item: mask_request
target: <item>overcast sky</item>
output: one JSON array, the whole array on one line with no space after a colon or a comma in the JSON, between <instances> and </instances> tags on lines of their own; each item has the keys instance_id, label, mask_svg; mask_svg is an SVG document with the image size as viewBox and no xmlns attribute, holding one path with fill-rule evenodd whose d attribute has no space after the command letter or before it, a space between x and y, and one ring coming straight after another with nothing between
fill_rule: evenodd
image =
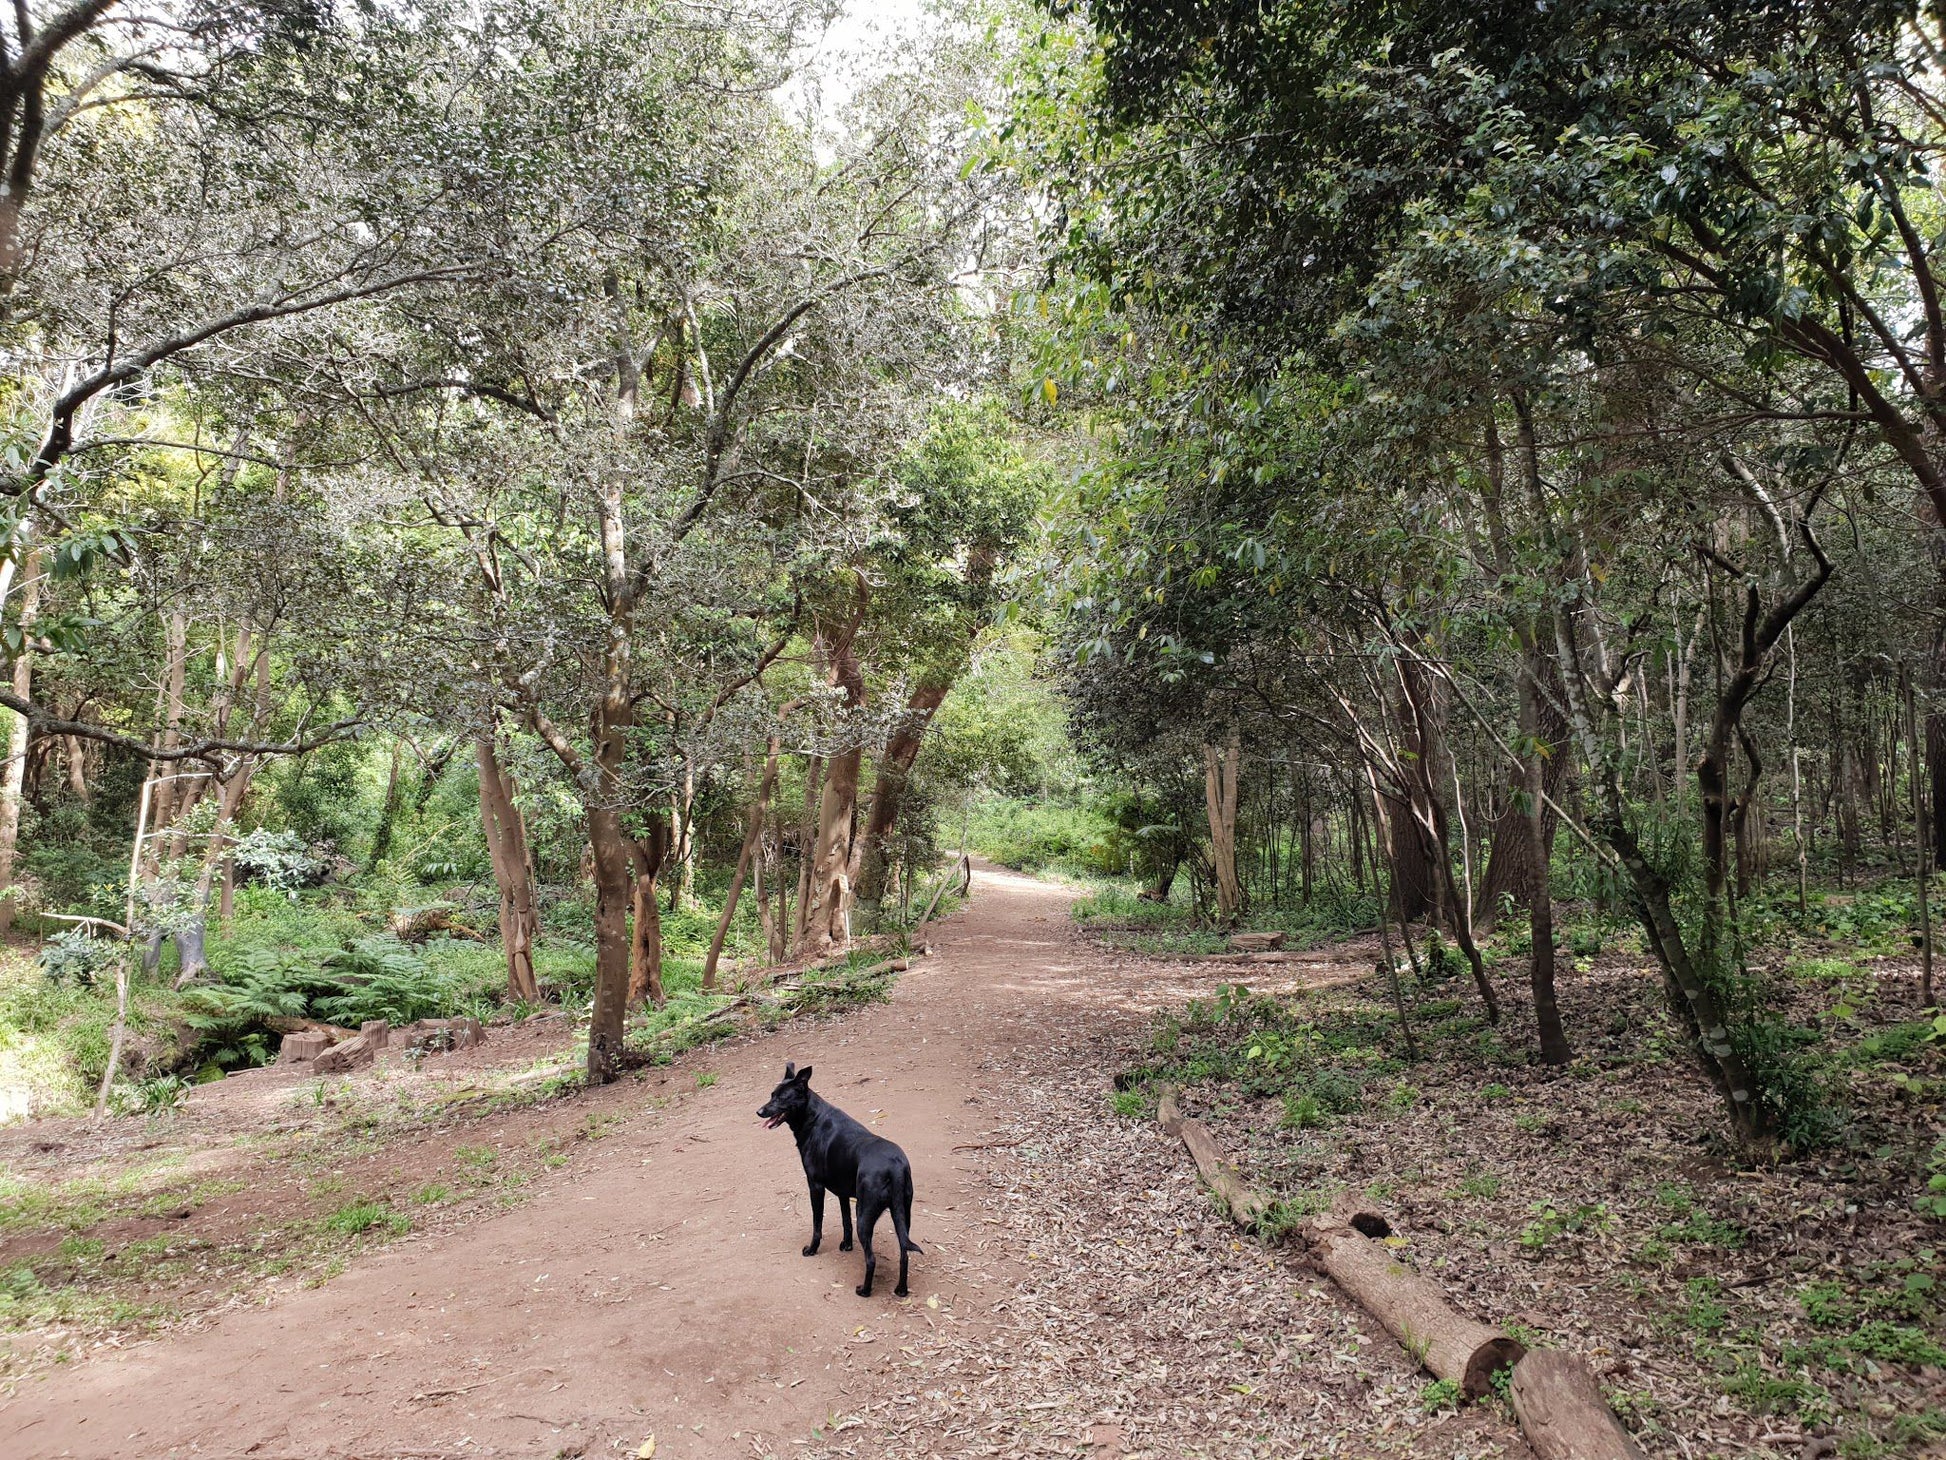
<instances>
[{"instance_id":1,"label":"overcast sky","mask_svg":"<svg viewBox=\"0 0 1946 1460\"><path fill-rule=\"evenodd\" d=\"M933 23L927 12L927 0L850 0L839 18L811 54L809 68L816 73L826 116L840 108L855 88L861 70L868 75L874 70L873 59L886 45ZM802 98L803 86L796 78L783 89L786 98Z\"/></svg>"}]
</instances>

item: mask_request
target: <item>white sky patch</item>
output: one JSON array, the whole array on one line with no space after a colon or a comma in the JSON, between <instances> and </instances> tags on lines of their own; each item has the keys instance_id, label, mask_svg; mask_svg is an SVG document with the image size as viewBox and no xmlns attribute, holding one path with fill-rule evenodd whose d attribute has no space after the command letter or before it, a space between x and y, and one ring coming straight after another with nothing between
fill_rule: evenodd
<instances>
[{"instance_id":1,"label":"white sky patch","mask_svg":"<svg viewBox=\"0 0 1946 1460\"><path fill-rule=\"evenodd\" d=\"M928 0L851 0L820 41L807 49L791 79L778 91L779 100L794 115L814 114L826 125L832 125L862 83L883 72L898 52L900 41L918 35L941 22L930 11Z\"/></svg>"}]
</instances>

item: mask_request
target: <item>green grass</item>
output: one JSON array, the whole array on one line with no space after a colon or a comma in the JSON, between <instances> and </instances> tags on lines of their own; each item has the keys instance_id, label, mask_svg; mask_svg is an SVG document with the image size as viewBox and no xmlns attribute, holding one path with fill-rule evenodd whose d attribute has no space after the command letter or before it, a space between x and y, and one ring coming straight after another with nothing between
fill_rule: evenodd
<instances>
[{"instance_id":1,"label":"green grass","mask_svg":"<svg viewBox=\"0 0 1946 1460\"><path fill-rule=\"evenodd\" d=\"M322 1219L321 1226L327 1231L354 1236L377 1230L393 1236L410 1230L410 1220L404 1214L395 1212L384 1201L360 1200L349 1203Z\"/></svg>"}]
</instances>

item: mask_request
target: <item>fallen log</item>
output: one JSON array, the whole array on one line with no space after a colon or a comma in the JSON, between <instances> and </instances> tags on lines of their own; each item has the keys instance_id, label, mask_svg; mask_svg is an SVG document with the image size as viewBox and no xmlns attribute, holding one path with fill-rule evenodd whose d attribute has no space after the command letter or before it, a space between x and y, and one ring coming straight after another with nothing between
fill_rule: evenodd
<instances>
[{"instance_id":1,"label":"fallen log","mask_svg":"<svg viewBox=\"0 0 1946 1460\"><path fill-rule=\"evenodd\" d=\"M1392 1232L1385 1218L1342 1197L1331 1213L1305 1227L1313 1258L1335 1283L1391 1333L1414 1360L1440 1379L1455 1382L1465 1397L1476 1401L1491 1393L1496 1375L1511 1369L1509 1391L1515 1414L1538 1460L1646 1460L1641 1450L1612 1413L1592 1372L1580 1358L1554 1350L1528 1352L1519 1341L1452 1308L1439 1286L1405 1266L1383 1242ZM1158 1084L1158 1120L1165 1131L1183 1140L1208 1187L1225 1201L1233 1220L1245 1228L1256 1228L1273 1204L1242 1181L1202 1122L1182 1115L1176 1086Z\"/></svg>"},{"instance_id":2,"label":"fallen log","mask_svg":"<svg viewBox=\"0 0 1946 1460\"><path fill-rule=\"evenodd\" d=\"M1353 966L1352 961L1322 956L1315 951L1293 950L1273 950L1269 951L1231 951L1211 953L1181 953L1155 955L1170 961L1257 964L1282 964L1309 963L1321 966Z\"/></svg>"},{"instance_id":3,"label":"fallen log","mask_svg":"<svg viewBox=\"0 0 1946 1460\"><path fill-rule=\"evenodd\" d=\"M1255 1230L1274 1204L1246 1184L1201 1121L1182 1116L1175 1088L1166 1084L1158 1087L1158 1119L1167 1132L1181 1139L1191 1155L1204 1182L1224 1204L1234 1222L1247 1229Z\"/></svg>"},{"instance_id":4,"label":"fallen log","mask_svg":"<svg viewBox=\"0 0 1946 1460\"><path fill-rule=\"evenodd\" d=\"M1557 1350L1540 1350L1525 1355L1514 1368L1510 1391L1514 1412L1529 1443L1539 1460L1643 1460L1644 1453L1613 1414L1590 1367L1579 1357Z\"/></svg>"},{"instance_id":5,"label":"fallen log","mask_svg":"<svg viewBox=\"0 0 1946 1460\"><path fill-rule=\"evenodd\" d=\"M1439 1286L1410 1269L1380 1239L1390 1231L1382 1218L1358 1212L1347 1220L1333 1216L1311 1225L1313 1256L1333 1281L1396 1337L1410 1356L1437 1378L1456 1382L1465 1398L1479 1399L1491 1392L1494 1375L1521 1362L1526 1348L1515 1339L1452 1308Z\"/></svg>"}]
</instances>

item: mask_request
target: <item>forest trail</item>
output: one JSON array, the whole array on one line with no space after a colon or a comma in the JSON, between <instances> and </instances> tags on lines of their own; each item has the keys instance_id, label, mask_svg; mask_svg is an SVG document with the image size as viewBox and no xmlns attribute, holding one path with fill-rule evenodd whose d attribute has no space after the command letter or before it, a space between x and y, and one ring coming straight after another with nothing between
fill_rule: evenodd
<instances>
[{"instance_id":1,"label":"forest trail","mask_svg":"<svg viewBox=\"0 0 1946 1460\"><path fill-rule=\"evenodd\" d=\"M625 1082L623 1100L641 1113L525 1204L452 1233L400 1244L320 1287L70 1368L42 1371L0 1408L0 1452L12 1457L181 1455L283 1457L638 1453L652 1435L664 1460L787 1451L834 1421L913 1385L911 1348L944 1327L971 1343L1018 1280L1017 1257L999 1237L1007 1183L984 1161L1031 1068L1101 1030L1235 976L1235 970L1113 958L1076 934L1067 917L1069 891L983 866L968 907L934 929L934 952L898 981L891 1002L836 1020L692 1052L657 1084ZM815 1067L814 1089L906 1147L917 1173L911 1298L892 1296L891 1232L881 1225L879 1291L858 1299L859 1254L838 1252L835 1210L820 1255L804 1260L809 1204L788 1132L765 1130L754 1114L789 1058ZM698 1089L692 1072L708 1068L718 1081Z\"/></svg>"}]
</instances>

